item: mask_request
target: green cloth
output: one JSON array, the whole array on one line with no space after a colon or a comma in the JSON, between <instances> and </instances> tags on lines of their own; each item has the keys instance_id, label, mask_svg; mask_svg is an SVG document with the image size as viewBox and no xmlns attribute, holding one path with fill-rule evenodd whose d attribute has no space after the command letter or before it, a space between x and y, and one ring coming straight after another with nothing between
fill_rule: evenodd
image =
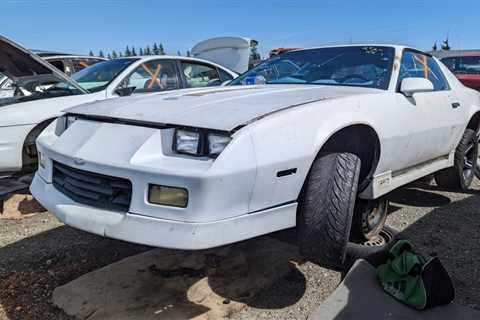
<instances>
[{"instance_id":1,"label":"green cloth","mask_svg":"<svg viewBox=\"0 0 480 320\"><path fill-rule=\"evenodd\" d=\"M427 304L427 295L421 274L424 266L427 264L429 259L416 254L413 250L411 243L405 240L400 240L394 245L390 251L390 257L386 264L378 266L378 278L384 290L397 299L408 305L420 310L425 308Z\"/></svg>"}]
</instances>

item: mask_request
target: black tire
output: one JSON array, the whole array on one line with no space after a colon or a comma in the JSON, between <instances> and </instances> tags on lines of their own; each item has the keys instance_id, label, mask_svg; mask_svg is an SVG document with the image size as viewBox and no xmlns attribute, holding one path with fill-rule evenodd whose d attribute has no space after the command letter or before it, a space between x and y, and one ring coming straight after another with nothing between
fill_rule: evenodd
<instances>
[{"instance_id":1,"label":"black tire","mask_svg":"<svg viewBox=\"0 0 480 320\"><path fill-rule=\"evenodd\" d=\"M386 198L382 198L374 200L367 200L358 198L355 204L350 237L351 241L360 242L373 239L379 235L383 228L387 219L388 207L388 201Z\"/></svg>"},{"instance_id":2,"label":"black tire","mask_svg":"<svg viewBox=\"0 0 480 320\"><path fill-rule=\"evenodd\" d=\"M477 158L475 171L475 175L479 180L480 178L480 153ZM480 146L480 129L478 129L476 135L477 133L477 141Z\"/></svg>"},{"instance_id":3,"label":"black tire","mask_svg":"<svg viewBox=\"0 0 480 320\"><path fill-rule=\"evenodd\" d=\"M478 143L476 131L471 129L466 129L462 138L456 150L454 158L454 166L435 173L435 180L438 186L459 191L466 191L470 186L474 177L477 164L478 152Z\"/></svg>"},{"instance_id":4,"label":"black tire","mask_svg":"<svg viewBox=\"0 0 480 320\"><path fill-rule=\"evenodd\" d=\"M341 270L345 261L346 249L349 238L352 219L358 184L361 162L359 157L350 153L330 153L319 155L313 164L304 186L299 205L298 224L298 231L300 252L308 259L323 266Z\"/></svg>"}]
</instances>

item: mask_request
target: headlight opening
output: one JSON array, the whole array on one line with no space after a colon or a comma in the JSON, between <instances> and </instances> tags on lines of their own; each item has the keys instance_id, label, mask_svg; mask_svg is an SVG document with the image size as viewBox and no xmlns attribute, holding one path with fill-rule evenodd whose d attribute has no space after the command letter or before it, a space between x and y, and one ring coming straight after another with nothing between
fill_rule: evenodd
<instances>
[{"instance_id":1,"label":"headlight opening","mask_svg":"<svg viewBox=\"0 0 480 320\"><path fill-rule=\"evenodd\" d=\"M228 134L202 129L175 129L172 149L176 152L182 154L187 154L192 156L216 158L226 147L232 139Z\"/></svg>"}]
</instances>

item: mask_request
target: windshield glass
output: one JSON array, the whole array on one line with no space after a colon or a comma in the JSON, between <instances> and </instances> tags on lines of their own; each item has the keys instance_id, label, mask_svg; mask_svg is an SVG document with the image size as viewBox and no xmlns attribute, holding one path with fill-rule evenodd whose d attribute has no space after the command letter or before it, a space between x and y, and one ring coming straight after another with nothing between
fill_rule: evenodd
<instances>
[{"instance_id":1,"label":"windshield glass","mask_svg":"<svg viewBox=\"0 0 480 320\"><path fill-rule=\"evenodd\" d=\"M480 74L480 56L467 56L463 57L453 57L445 58L441 60L453 73L462 74Z\"/></svg>"},{"instance_id":2,"label":"windshield glass","mask_svg":"<svg viewBox=\"0 0 480 320\"><path fill-rule=\"evenodd\" d=\"M232 81L230 85L269 84L306 84L365 87L383 89L387 89L389 85L395 51L393 47L363 46L349 46L345 47L332 47L288 52L265 61L236 79Z\"/></svg>"},{"instance_id":3,"label":"windshield glass","mask_svg":"<svg viewBox=\"0 0 480 320\"><path fill-rule=\"evenodd\" d=\"M93 65L73 74L72 78L82 87L90 92L96 92L100 91L104 89L124 70L130 65L139 59L133 59L129 58L127 59L117 59L101 62Z\"/></svg>"}]
</instances>

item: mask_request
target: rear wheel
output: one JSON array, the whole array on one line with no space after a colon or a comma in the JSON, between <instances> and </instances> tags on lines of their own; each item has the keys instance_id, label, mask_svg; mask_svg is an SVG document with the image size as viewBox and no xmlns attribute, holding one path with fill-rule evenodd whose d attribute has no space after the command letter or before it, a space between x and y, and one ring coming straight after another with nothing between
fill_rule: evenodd
<instances>
[{"instance_id":1,"label":"rear wheel","mask_svg":"<svg viewBox=\"0 0 480 320\"><path fill-rule=\"evenodd\" d=\"M435 173L435 180L438 186L460 191L466 191L470 187L477 169L478 153L478 138L475 130L470 129L466 129L462 138L456 150L454 158L454 166Z\"/></svg>"},{"instance_id":2,"label":"rear wheel","mask_svg":"<svg viewBox=\"0 0 480 320\"><path fill-rule=\"evenodd\" d=\"M375 240L382 230L385 224L387 217L388 205L388 201L384 198L373 200L367 200L358 198L355 204L353 219L352 223L350 240L359 242L371 240Z\"/></svg>"}]
</instances>

